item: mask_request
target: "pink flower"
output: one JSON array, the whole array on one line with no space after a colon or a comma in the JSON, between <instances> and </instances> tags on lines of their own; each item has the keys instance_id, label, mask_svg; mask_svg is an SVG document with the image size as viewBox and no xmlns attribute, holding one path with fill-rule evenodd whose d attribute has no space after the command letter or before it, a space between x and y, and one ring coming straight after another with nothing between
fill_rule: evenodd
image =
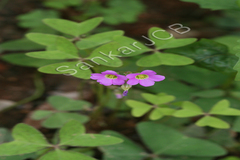
<instances>
[{"instance_id":1,"label":"pink flower","mask_svg":"<svg viewBox=\"0 0 240 160\"><path fill-rule=\"evenodd\" d=\"M129 80L128 79L127 84L132 85L137 85L138 83L143 86L146 87L153 86L155 83L155 81L161 81L165 79L165 76L160 75L156 75L157 73L151 70L145 70L140 73L137 73L129 74L126 76Z\"/></svg>"},{"instance_id":2,"label":"pink flower","mask_svg":"<svg viewBox=\"0 0 240 160\"><path fill-rule=\"evenodd\" d=\"M121 75L120 75L116 72L114 71L109 70L105 71L101 73L92 73L90 78L94 80L98 80L96 81L103 85L107 86L114 85L120 85L124 84L127 79L125 76Z\"/></svg>"}]
</instances>

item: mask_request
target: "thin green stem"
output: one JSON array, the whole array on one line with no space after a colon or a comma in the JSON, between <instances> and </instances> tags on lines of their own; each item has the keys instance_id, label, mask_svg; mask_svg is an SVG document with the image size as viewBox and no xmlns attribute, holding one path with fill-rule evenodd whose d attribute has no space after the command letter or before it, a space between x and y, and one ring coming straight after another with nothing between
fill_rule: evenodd
<instances>
[{"instance_id":1,"label":"thin green stem","mask_svg":"<svg viewBox=\"0 0 240 160\"><path fill-rule=\"evenodd\" d=\"M44 92L45 88L44 84L41 78L41 73L37 72L36 72L34 76L34 82L36 89L33 95L17 102L14 105L10 106L7 108L1 111L2 112L4 112L12 109L20 105L25 104L41 97Z\"/></svg>"}]
</instances>

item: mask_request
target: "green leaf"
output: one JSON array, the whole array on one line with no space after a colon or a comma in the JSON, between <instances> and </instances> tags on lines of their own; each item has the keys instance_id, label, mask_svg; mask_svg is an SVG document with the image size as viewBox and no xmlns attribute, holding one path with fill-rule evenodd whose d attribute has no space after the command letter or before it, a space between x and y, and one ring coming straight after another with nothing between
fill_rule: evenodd
<instances>
[{"instance_id":1,"label":"green leaf","mask_svg":"<svg viewBox=\"0 0 240 160\"><path fill-rule=\"evenodd\" d=\"M36 44L25 38L23 38L21 39L8 41L0 44L0 51L22 51L33 50L37 50L44 49L44 47L40 45Z\"/></svg>"},{"instance_id":2,"label":"green leaf","mask_svg":"<svg viewBox=\"0 0 240 160\"><path fill-rule=\"evenodd\" d=\"M89 119L87 116L76 113L70 113L59 112L55 113L51 116L46 119L46 120L42 122L42 126L43 126L47 128L58 128L62 127L65 123L71 120L75 120L81 123L85 123L90 120Z\"/></svg>"},{"instance_id":3,"label":"green leaf","mask_svg":"<svg viewBox=\"0 0 240 160\"><path fill-rule=\"evenodd\" d=\"M183 109L175 112L174 115L176 117L191 117L201 115L203 114L203 112L201 108L195 104L191 102L187 101L183 103L182 106Z\"/></svg>"},{"instance_id":4,"label":"green leaf","mask_svg":"<svg viewBox=\"0 0 240 160\"><path fill-rule=\"evenodd\" d=\"M36 158L36 155L32 153L30 154L19 155L13 156L2 156L1 155L0 160L25 160L31 158Z\"/></svg>"},{"instance_id":5,"label":"green leaf","mask_svg":"<svg viewBox=\"0 0 240 160\"><path fill-rule=\"evenodd\" d=\"M23 53L11 53L13 54L8 54L4 55L1 57L2 59L3 60L10 63L21 66L34 67L38 68L39 67L40 67L54 63L60 62L60 60L46 60L38 59L27 56Z\"/></svg>"},{"instance_id":6,"label":"green leaf","mask_svg":"<svg viewBox=\"0 0 240 160\"><path fill-rule=\"evenodd\" d=\"M201 127L209 126L215 128L225 129L230 128L230 125L224 121L220 119L214 117L208 116L206 116L202 118L195 123L197 125Z\"/></svg>"},{"instance_id":7,"label":"green leaf","mask_svg":"<svg viewBox=\"0 0 240 160\"><path fill-rule=\"evenodd\" d=\"M140 88L144 90L152 93L156 93L163 92L168 94L171 95L175 96L177 101L181 101L183 100L190 99L190 94L196 90L196 88L194 87L188 86L190 85L186 85L183 83L181 83L175 80L172 80L167 78L163 81L160 82L162 83L155 83L155 85L151 87L143 87L139 86L138 88Z\"/></svg>"},{"instance_id":8,"label":"green leaf","mask_svg":"<svg viewBox=\"0 0 240 160\"><path fill-rule=\"evenodd\" d=\"M98 65L102 65L112 67L118 67L122 66L123 62L118 58L116 57L122 57L120 56L115 54L116 50L114 50L115 46L118 45L116 42L112 42L95 49L89 57L87 57L88 60Z\"/></svg>"},{"instance_id":9,"label":"green leaf","mask_svg":"<svg viewBox=\"0 0 240 160\"><path fill-rule=\"evenodd\" d=\"M162 66L161 69L161 74L168 78L161 82L162 83L164 83L170 77L177 80L185 82L192 85L192 86L196 86L203 89L209 89L209 90L215 87L220 86L226 82L230 77L229 75L217 72L212 71L207 69L198 67L193 65L189 65L187 66L174 67L166 66ZM199 91L199 89L195 90L197 91L192 91L191 96L192 94L193 93Z\"/></svg>"},{"instance_id":10,"label":"green leaf","mask_svg":"<svg viewBox=\"0 0 240 160\"><path fill-rule=\"evenodd\" d=\"M147 93L143 93L141 94L143 98L147 100L148 102L152 102L151 103L156 105L165 104L175 100L175 97L170 95L157 96L152 94Z\"/></svg>"},{"instance_id":11,"label":"green leaf","mask_svg":"<svg viewBox=\"0 0 240 160\"><path fill-rule=\"evenodd\" d=\"M137 61L137 65L143 67L152 67L162 65L177 66L188 65L194 63L194 60L190 58L183 56L175 54L168 53L164 53L156 52L153 54L142 58ZM149 63L150 62L152 63Z\"/></svg>"},{"instance_id":12,"label":"green leaf","mask_svg":"<svg viewBox=\"0 0 240 160\"><path fill-rule=\"evenodd\" d=\"M211 114L224 115L234 116L235 114L235 116L240 115L240 110L231 108L229 108L230 106L230 102L227 100L225 99L218 102L218 103L214 105L212 109L211 109L209 113Z\"/></svg>"},{"instance_id":13,"label":"green leaf","mask_svg":"<svg viewBox=\"0 0 240 160\"><path fill-rule=\"evenodd\" d=\"M171 115L176 111L174 109L168 108L155 108L151 113L149 118L152 120L156 120L162 118L162 117L167 115Z\"/></svg>"},{"instance_id":14,"label":"green leaf","mask_svg":"<svg viewBox=\"0 0 240 160\"><path fill-rule=\"evenodd\" d=\"M114 38L114 42L115 42L119 45L115 48L111 48L114 50L117 50L119 55L123 56L121 57L126 57L135 56L145 52L151 51L152 50L141 43L142 42L137 41L134 39L124 36L117 36Z\"/></svg>"},{"instance_id":15,"label":"green leaf","mask_svg":"<svg viewBox=\"0 0 240 160\"><path fill-rule=\"evenodd\" d=\"M225 95L225 92L222 90L217 89L214 89L210 90L205 90L192 93L192 96L200 97L205 98L211 98L220 97Z\"/></svg>"},{"instance_id":16,"label":"green leaf","mask_svg":"<svg viewBox=\"0 0 240 160\"><path fill-rule=\"evenodd\" d=\"M66 151L57 149L53 151L51 151L41 157L40 160L96 160L96 159L85 155L77 152Z\"/></svg>"},{"instance_id":17,"label":"green leaf","mask_svg":"<svg viewBox=\"0 0 240 160\"><path fill-rule=\"evenodd\" d=\"M68 122L60 129L60 133L59 136L62 142L65 142L70 140L70 136L72 136L76 134L76 133L79 134L85 134L86 131L84 126L83 124L78 122L79 121L72 120Z\"/></svg>"},{"instance_id":18,"label":"green leaf","mask_svg":"<svg viewBox=\"0 0 240 160\"><path fill-rule=\"evenodd\" d=\"M232 156L229 156L227 157L219 160L240 160L240 158Z\"/></svg>"},{"instance_id":19,"label":"green leaf","mask_svg":"<svg viewBox=\"0 0 240 160\"><path fill-rule=\"evenodd\" d=\"M116 57L125 57L134 56L145 52L150 50L150 49L141 43L133 39L123 36L116 36L115 38L114 36L114 41L112 42L99 47L93 51L90 57L87 58L89 58L100 57L106 60L110 63L109 61L116 60L119 59ZM122 65L122 61L120 65L119 63L119 66ZM113 65L115 62L113 61ZM102 62L103 60L99 61Z\"/></svg>"},{"instance_id":20,"label":"green leaf","mask_svg":"<svg viewBox=\"0 0 240 160\"><path fill-rule=\"evenodd\" d=\"M42 23L42 19L47 18L58 18L59 16L59 12L54 10L43 10L37 9L39 10L34 10L25 14L20 14L22 15L17 16L17 18L20 22L17 24L21 27L26 28L30 28L37 29L37 30L45 33L49 32L53 32L53 30Z\"/></svg>"},{"instance_id":21,"label":"green leaf","mask_svg":"<svg viewBox=\"0 0 240 160\"><path fill-rule=\"evenodd\" d=\"M77 47L81 50L92 48L112 41L115 36L121 36L125 33L124 32L120 30L118 31L112 31L96 34L86 38L82 39L76 43Z\"/></svg>"},{"instance_id":22,"label":"green leaf","mask_svg":"<svg viewBox=\"0 0 240 160\"><path fill-rule=\"evenodd\" d=\"M195 38L176 39L171 34L160 28L157 27L153 27L149 29L148 34L150 39L155 42L156 49L160 49L175 48L185 46L193 43L198 40Z\"/></svg>"},{"instance_id":23,"label":"green leaf","mask_svg":"<svg viewBox=\"0 0 240 160\"><path fill-rule=\"evenodd\" d=\"M224 155L227 153L222 147L206 140L199 139L187 137L185 136L173 129L163 125L151 122L142 122L137 125L137 129L140 134L141 137L144 142L148 147L150 149L155 153L153 154L161 155L186 156L212 157Z\"/></svg>"},{"instance_id":24,"label":"green leaf","mask_svg":"<svg viewBox=\"0 0 240 160\"><path fill-rule=\"evenodd\" d=\"M51 146L46 140L45 138L39 131L32 127L22 123L20 123L15 126L12 133L15 140L11 142L2 144L0 146L0 155L3 156L7 156L23 154L31 153L45 148Z\"/></svg>"},{"instance_id":25,"label":"green leaf","mask_svg":"<svg viewBox=\"0 0 240 160\"><path fill-rule=\"evenodd\" d=\"M64 9L70 6L74 6L74 7L78 6L82 4L82 0L67 0L69 1L61 0L50 0L48 1L44 1L44 4L45 6L57 9Z\"/></svg>"},{"instance_id":26,"label":"green leaf","mask_svg":"<svg viewBox=\"0 0 240 160\"><path fill-rule=\"evenodd\" d=\"M102 6L99 10L100 13L101 15L102 14L104 18L104 22L111 25L115 25L123 23L132 23L137 21L139 14L143 12L145 7L145 6L141 1L135 0L127 1L129 0L112 0L107 3L107 7L103 8ZM95 10L97 9L95 8L94 8ZM95 13L98 14L99 14L99 13Z\"/></svg>"},{"instance_id":27,"label":"green leaf","mask_svg":"<svg viewBox=\"0 0 240 160\"><path fill-rule=\"evenodd\" d=\"M235 55L238 57L238 61L237 62L233 68L233 69L237 71L237 73L235 79L236 81L240 81L240 53Z\"/></svg>"},{"instance_id":28,"label":"green leaf","mask_svg":"<svg viewBox=\"0 0 240 160\"><path fill-rule=\"evenodd\" d=\"M62 19L44 19L43 22L53 28L61 32L77 37L90 31L97 27L102 21L104 19L100 17L96 17L98 18L93 18L80 23L78 23Z\"/></svg>"},{"instance_id":29,"label":"green leaf","mask_svg":"<svg viewBox=\"0 0 240 160\"><path fill-rule=\"evenodd\" d=\"M90 79L91 73L92 73L90 69L86 70L80 69L80 67L82 66L78 65L83 63L79 61L73 61L71 62L65 62L53 64L45 66L44 66L38 69L39 72L51 74L66 74L71 75L78 78L86 79Z\"/></svg>"},{"instance_id":30,"label":"green leaf","mask_svg":"<svg viewBox=\"0 0 240 160\"><path fill-rule=\"evenodd\" d=\"M74 44L65 38L63 37L58 37L55 42L56 50L52 51L45 51L33 52L27 53L25 54L31 57L47 59L79 59L78 52L77 48L74 45Z\"/></svg>"},{"instance_id":31,"label":"green leaf","mask_svg":"<svg viewBox=\"0 0 240 160\"><path fill-rule=\"evenodd\" d=\"M26 37L30 40L41 45L48 46L54 45L55 44L57 40L60 36L50 34L36 33L30 33L26 34Z\"/></svg>"},{"instance_id":32,"label":"green leaf","mask_svg":"<svg viewBox=\"0 0 240 160\"><path fill-rule=\"evenodd\" d=\"M236 0L227 0L229 1L223 0L207 0L209 1L201 0L180 0L186 2L191 2L199 4L201 8L205 8L215 10L233 9L239 9L239 7L237 5Z\"/></svg>"},{"instance_id":33,"label":"green leaf","mask_svg":"<svg viewBox=\"0 0 240 160\"><path fill-rule=\"evenodd\" d=\"M131 114L136 117L140 117L142 116L149 111L151 111L149 110L153 107L152 106L142 102L140 102L133 100L127 100L126 103L128 106L132 108Z\"/></svg>"},{"instance_id":34,"label":"green leaf","mask_svg":"<svg viewBox=\"0 0 240 160\"><path fill-rule=\"evenodd\" d=\"M0 139L0 144L3 144L1 143L12 141L13 139L9 130L4 128L0 128L0 136L1 134Z\"/></svg>"},{"instance_id":35,"label":"green leaf","mask_svg":"<svg viewBox=\"0 0 240 160\"><path fill-rule=\"evenodd\" d=\"M226 45L228 47L229 53L234 54L238 53L239 52L237 48L239 46L239 42L238 41L240 38L240 36L230 35L226 35L228 36L223 36L215 38L213 40L219 43Z\"/></svg>"},{"instance_id":36,"label":"green leaf","mask_svg":"<svg viewBox=\"0 0 240 160\"><path fill-rule=\"evenodd\" d=\"M79 126L79 122L75 121L70 121L63 126L60 131L60 145L79 146L93 147L100 146L117 144L122 142L122 140L113 136L97 134L83 134L82 130L73 130L71 129L75 127L75 126ZM67 132L65 131L68 130L72 130L73 131Z\"/></svg>"},{"instance_id":37,"label":"green leaf","mask_svg":"<svg viewBox=\"0 0 240 160\"><path fill-rule=\"evenodd\" d=\"M39 120L49 117L52 113L53 115L53 111L43 110L39 110L35 111L32 115L31 118L35 120Z\"/></svg>"},{"instance_id":38,"label":"green leaf","mask_svg":"<svg viewBox=\"0 0 240 160\"><path fill-rule=\"evenodd\" d=\"M52 96L48 98L48 102L55 108L58 110L63 111L74 111L88 109L91 105L92 104L86 101L80 100L75 100L62 96Z\"/></svg>"},{"instance_id":39,"label":"green leaf","mask_svg":"<svg viewBox=\"0 0 240 160\"><path fill-rule=\"evenodd\" d=\"M55 108L60 111L74 111L88 109L91 105L92 104L86 101L80 100L73 100L73 99L62 96L52 96L48 98L48 102Z\"/></svg>"},{"instance_id":40,"label":"green leaf","mask_svg":"<svg viewBox=\"0 0 240 160\"><path fill-rule=\"evenodd\" d=\"M236 118L236 119L233 124L233 128L232 129L237 132L240 132L240 117Z\"/></svg>"},{"instance_id":41,"label":"green leaf","mask_svg":"<svg viewBox=\"0 0 240 160\"><path fill-rule=\"evenodd\" d=\"M210 140L213 142L214 142L222 146L227 148L229 147L233 147L235 146L237 142L236 142L234 137L232 135L232 131L230 128L229 130L225 129L220 129L216 130L209 135L208 138Z\"/></svg>"},{"instance_id":42,"label":"green leaf","mask_svg":"<svg viewBox=\"0 0 240 160\"><path fill-rule=\"evenodd\" d=\"M80 57L75 56L59 51L39 51L37 52L32 52L26 53L26 55L34 58L47 59L53 59L57 60L68 59L77 59Z\"/></svg>"},{"instance_id":43,"label":"green leaf","mask_svg":"<svg viewBox=\"0 0 240 160\"><path fill-rule=\"evenodd\" d=\"M195 64L198 66L219 72L226 72L226 73L230 72L234 72L233 68L235 64L236 64L238 59L236 55L229 54L227 46L224 45L214 41L206 39L201 39L201 40L190 45L183 47L182 47L175 49L169 49L165 51L168 52L178 54L185 56L186 56L195 60Z\"/></svg>"},{"instance_id":44,"label":"green leaf","mask_svg":"<svg viewBox=\"0 0 240 160\"><path fill-rule=\"evenodd\" d=\"M103 160L141 160L145 157L147 156L143 148L142 148L138 145L126 137L116 132L112 131L104 131L100 134L115 136L113 137L117 137L123 140L123 143L117 144L113 146L103 146L100 148L103 153L104 153L104 157Z\"/></svg>"}]
</instances>

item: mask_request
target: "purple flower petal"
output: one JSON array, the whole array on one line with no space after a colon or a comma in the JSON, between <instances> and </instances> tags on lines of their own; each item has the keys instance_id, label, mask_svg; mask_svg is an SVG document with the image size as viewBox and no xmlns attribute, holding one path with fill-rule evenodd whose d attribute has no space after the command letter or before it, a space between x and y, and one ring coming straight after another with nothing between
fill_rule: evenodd
<instances>
[{"instance_id":1,"label":"purple flower petal","mask_svg":"<svg viewBox=\"0 0 240 160\"><path fill-rule=\"evenodd\" d=\"M123 80L127 80L127 77L122 75L118 75L116 76Z\"/></svg>"},{"instance_id":2,"label":"purple flower petal","mask_svg":"<svg viewBox=\"0 0 240 160\"><path fill-rule=\"evenodd\" d=\"M123 80L118 78L116 79L111 80L113 81L113 85L122 85L126 82Z\"/></svg>"},{"instance_id":3,"label":"purple flower petal","mask_svg":"<svg viewBox=\"0 0 240 160\"><path fill-rule=\"evenodd\" d=\"M134 78L136 78L134 77L140 74L141 73L132 73L134 74L129 74L125 76L129 79Z\"/></svg>"},{"instance_id":4,"label":"purple flower petal","mask_svg":"<svg viewBox=\"0 0 240 160\"><path fill-rule=\"evenodd\" d=\"M109 70L105 71L101 73L105 75L107 74L110 74L117 75L117 72Z\"/></svg>"},{"instance_id":5,"label":"purple flower petal","mask_svg":"<svg viewBox=\"0 0 240 160\"><path fill-rule=\"evenodd\" d=\"M128 92L128 90L127 90L125 91L124 91L122 95L125 96L127 96Z\"/></svg>"},{"instance_id":6,"label":"purple flower petal","mask_svg":"<svg viewBox=\"0 0 240 160\"><path fill-rule=\"evenodd\" d=\"M136 85L140 82L139 81L138 79L129 79L127 82L127 84L132 85Z\"/></svg>"},{"instance_id":7,"label":"purple flower petal","mask_svg":"<svg viewBox=\"0 0 240 160\"><path fill-rule=\"evenodd\" d=\"M104 75L97 73L92 73L90 78L94 80L100 79L104 78Z\"/></svg>"},{"instance_id":8,"label":"purple flower petal","mask_svg":"<svg viewBox=\"0 0 240 160\"><path fill-rule=\"evenodd\" d=\"M105 79L101 79L96 82L98 82L103 85L108 86L112 85L113 84L113 80L111 79L103 78Z\"/></svg>"},{"instance_id":9,"label":"purple flower petal","mask_svg":"<svg viewBox=\"0 0 240 160\"><path fill-rule=\"evenodd\" d=\"M161 81L165 79L165 76L159 75L149 75L149 79L153 81Z\"/></svg>"},{"instance_id":10,"label":"purple flower petal","mask_svg":"<svg viewBox=\"0 0 240 160\"><path fill-rule=\"evenodd\" d=\"M142 74L153 75L157 74L157 73L151 70L145 70L140 73Z\"/></svg>"},{"instance_id":11,"label":"purple flower petal","mask_svg":"<svg viewBox=\"0 0 240 160\"><path fill-rule=\"evenodd\" d=\"M155 83L154 81L147 79L142 79L144 80L140 80L139 84L140 82L140 86L141 85L145 87L153 86Z\"/></svg>"}]
</instances>

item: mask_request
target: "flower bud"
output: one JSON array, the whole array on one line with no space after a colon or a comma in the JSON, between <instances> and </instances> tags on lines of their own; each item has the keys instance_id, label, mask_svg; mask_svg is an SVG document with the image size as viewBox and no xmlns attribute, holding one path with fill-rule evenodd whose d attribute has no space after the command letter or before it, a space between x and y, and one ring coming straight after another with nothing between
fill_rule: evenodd
<instances>
[{"instance_id":1,"label":"flower bud","mask_svg":"<svg viewBox=\"0 0 240 160\"><path fill-rule=\"evenodd\" d=\"M123 96L121 93L119 89L115 89L117 90L114 90L114 93L117 99L121 99Z\"/></svg>"},{"instance_id":2,"label":"flower bud","mask_svg":"<svg viewBox=\"0 0 240 160\"><path fill-rule=\"evenodd\" d=\"M127 96L128 92L128 90L125 90L122 95L123 96Z\"/></svg>"},{"instance_id":3,"label":"flower bud","mask_svg":"<svg viewBox=\"0 0 240 160\"><path fill-rule=\"evenodd\" d=\"M126 83L121 86L121 87L124 91L129 90L132 86L128 84L127 85Z\"/></svg>"}]
</instances>

